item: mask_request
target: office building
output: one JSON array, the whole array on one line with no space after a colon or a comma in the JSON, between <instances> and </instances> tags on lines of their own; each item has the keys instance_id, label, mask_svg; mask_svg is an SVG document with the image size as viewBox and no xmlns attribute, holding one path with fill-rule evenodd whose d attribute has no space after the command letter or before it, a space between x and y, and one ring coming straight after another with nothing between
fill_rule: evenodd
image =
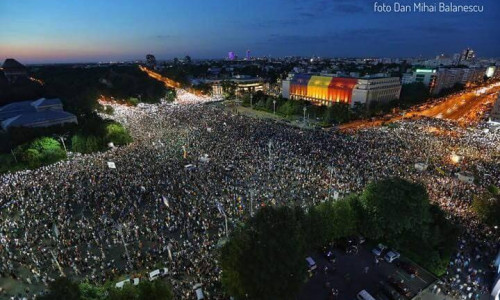
<instances>
[{"instance_id":1,"label":"office building","mask_svg":"<svg viewBox=\"0 0 500 300\"><path fill-rule=\"evenodd\" d=\"M464 50L463 51L460 58L460 62L464 62L473 60L475 58L475 54L473 50L469 48L468 48Z\"/></svg>"},{"instance_id":2,"label":"office building","mask_svg":"<svg viewBox=\"0 0 500 300\"><path fill-rule=\"evenodd\" d=\"M296 74L289 74L288 78L282 82L282 96L287 99L302 100L310 101L315 104L322 105L330 105L333 103L345 103L353 106L357 103L363 105L367 105L372 101L383 102L399 99L401 88L401 84L398 77L372 77L360 78L338 77L327 75L318 75L300 73Z\"/></svg>"}]
</instances>

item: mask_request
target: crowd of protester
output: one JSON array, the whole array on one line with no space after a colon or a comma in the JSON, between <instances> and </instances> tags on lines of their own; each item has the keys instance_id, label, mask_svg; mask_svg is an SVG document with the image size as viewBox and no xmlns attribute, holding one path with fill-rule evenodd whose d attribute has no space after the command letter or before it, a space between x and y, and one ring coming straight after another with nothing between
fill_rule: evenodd
<instances>
[{"instance_id":1,"label":"crowd of protester","mask_svg":"<svg viewBox=\"0 0 500 300\"><path fill-rule=\"evenodd\" d=\"M228 218L228 231L263 205L298 205L306 207L326 199L335 191L343 195L361 191L368 182L388 176L398 176L425 183L432 201L438 203L456 224L463 225L457 252L451 261L448 271L435 288L436 292L474 297L487 291L492 259L498 248L499 236L497 231L478 222L469 208L473 197L491 184L500 186L500 170L498 166L499 134L477 130L464 130L444 121L427 119L401 122L394 128L385 127L362 130L354 134L342 134L334 131L316 130L303 131L277 122L250 118L229 112L215 105L200 104L182 105L161 104L132 107L115 106L113 117L128 127L135 139L131 145L115 148L103 153L84 155L71 154L69 160L34 170L0 175L0 276L12 278L29 286L46 284L62 274L97 284L119 280L123 275L143 278L148 271L164 267L168 269L170 281L177 299L196 299L191 287L200 282L209 299L223 299L217 256L217 250L226 235L223 212ZM477 177L477 185L460 181L454 174L462 171L473 172ZM419 171L413 166L418 162L439 166L443 173L433 170ZM449 159L452 153L463 156L463 160L455 164ZM109 168L112 161L117 168ZM33 296L26 289L26 296Z\"/></svg>"}]
</instances>

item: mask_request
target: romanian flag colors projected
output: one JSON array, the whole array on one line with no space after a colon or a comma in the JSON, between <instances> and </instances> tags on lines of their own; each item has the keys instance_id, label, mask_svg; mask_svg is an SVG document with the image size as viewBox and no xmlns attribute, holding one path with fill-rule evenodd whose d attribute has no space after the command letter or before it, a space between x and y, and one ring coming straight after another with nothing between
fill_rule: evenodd
<instances>
[{"instance_id":1,"label":"romanian flag colors projected","mask_svg":"<svg viewBox=\"0 0 500 300\"><path fill-rule=\"evenodd\" d=\"M290 94L298 98L303 98L308 100L324 102L322 101L350 103L352 96L352 91L358 81L356 78L344 78L328 76L316 76L308 74L295 74L290 83Z\"/></svg>"}]
</instances>

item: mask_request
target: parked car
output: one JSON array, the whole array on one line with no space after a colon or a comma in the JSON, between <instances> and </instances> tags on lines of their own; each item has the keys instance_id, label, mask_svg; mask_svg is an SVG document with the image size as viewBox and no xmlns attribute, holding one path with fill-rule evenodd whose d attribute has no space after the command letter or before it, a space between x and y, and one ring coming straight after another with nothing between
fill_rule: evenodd
<instances>
[{"instance_id":1,"label":"parked car","mask_svg":"<svg viewBox=\"0 0 500 300\"><path fill-rule=\"evenodd\" d=\"M196 298L197 300L201 300L205 299L204 294L202 288L202 284L200 283L193 285L193 291L195 292Z\"/></svg>"},{"instance_id":2,"label":"parked car","mask_svg":"<svg viewBox=\"0 0 500 300\"><path fill-rule=\"evenodd\" d=\"M389 284L400 294L410 299L412 298L411 295L412 297L410 290L400 281L399 281L393 277L389 277L388 280Z\"/></svg>"},{"instance_id":3,"label":"parked car","mask_svg":"<svg viewBox=\"0 0 500 300\"><path fill-rule=\"evenodd\" d=\"M373 249L372 248L372 253L377 256L381 256L387 248L388 247L380 243Z\"/></svg>"},{"instance_id":4,"label":"parked car","mask_svg":"<svg viewBox=\"0 0 500 300\"><path fill-rule=\"evenodd\" d=\"M414 276L418 276L418 268L410 263L406 262L399 260L401 261L396 262L396 265L405 272L413 277Z\"/></svg>"},{"instance_id":5,"label":"parked car","mask_svg":"<svg viewBox=\"0 0 500 300\"><path fill-rule=\"evenodd\" d=\"M306 257L306 261L308 266L308 271L311 277L313 275L317 268L317 266L313 258L311 257Z\"/></svg>"},{"instance_id":6,"label":"parked car","mask_svg":"<svg viewBox=\"0 0 500 300\"><path fill-rule=\"evenodd\" d=\"M384 258L388 263L392 263L392 262L400 257L400 254L398 252L391 250L392 251L388 251L384 257Z\"/></svg>"},{"instance_id":7,"label":"parked car","mask_svg":"<svg viewBox=\"0 0 500 300\"><path fill-rule=\"evenodd\" d=\"M166 277L164 276L168 275L168 269L166 268L162 268L155 270L149 273L149 280L151 281L155 280L160 277Z\"/></svg>"}]
</instances>

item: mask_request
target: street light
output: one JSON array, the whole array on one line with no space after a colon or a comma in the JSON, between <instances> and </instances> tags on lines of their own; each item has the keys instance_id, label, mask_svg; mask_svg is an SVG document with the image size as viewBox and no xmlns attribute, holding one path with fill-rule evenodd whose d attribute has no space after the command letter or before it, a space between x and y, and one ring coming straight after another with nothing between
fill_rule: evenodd
<instances>
[{"instance_id":1,"label":"street light","mask_svg":"<svg viewBox=\"0 0 500 300\"><path fill-rule=\"evenodd\" d=\"M250 97L251 107L253 110L253 94L250 94Z\"/></svg>"},{"instance_id":2,"label":"street light","mask_svg":"<svg viewBox=\"0 0 500 300\"><path fill-rule=\"evenodd\" d=\"M306 123L306 111L307 109L305 105L303 109L304 114L303 118L304 126Z\"/></svg>"},{"instance_id":3,"label":"street light","mask_svg":"<svg viewBox=\"0 0 500 300\"><path fill-rule=\"evenodd\" d=\"M273 100L273 112L275 115L276 111L276 100Z\"/></svg>"}]
</instances>

